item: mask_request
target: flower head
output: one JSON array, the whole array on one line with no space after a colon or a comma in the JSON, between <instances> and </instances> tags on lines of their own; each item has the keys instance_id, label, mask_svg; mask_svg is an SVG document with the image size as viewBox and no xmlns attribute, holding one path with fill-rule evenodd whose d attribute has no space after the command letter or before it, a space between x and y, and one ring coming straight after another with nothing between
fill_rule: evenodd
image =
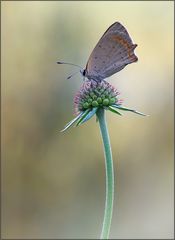
<instances>
[{"instance_id":1,"label":"flower head","mask_svg":"<svg viewBox=\"0 0 175 240\"><path fill-rule=\"evenodd\" d=\"M117 105L121 105L122 100L118 99L119 92L111 85L108 82L104 81L99 82L91 81L85 81L80 89L76 95L74 99L74 104L75 114L77 115L84 111L89 110L87 109L91 110L94 108L104 107L105 108L111 106L115 104Z\"/></svg>"},{"instance_id":2,"label":"flower head","mask_svg":"<svg viewBox=\"0 0 175 240\"><path fill-rule=\"evenodd\" d=\"M99 108L103 108L119 115L122 115L118 110L130 111L141 115L145 115L132 109L127 108L123 106L122 105L122 100L118 98L119 93L116 88L115 88L110 84L104 80L98 82L91 80L86 80L83 84L78 92L75 96L74 101L74 111L76 116L73 120L68 123L62 131L66 130L74 124L77 126L85 122L90 119L93 115L95 115Z\"/></svg>"}]
</instances>

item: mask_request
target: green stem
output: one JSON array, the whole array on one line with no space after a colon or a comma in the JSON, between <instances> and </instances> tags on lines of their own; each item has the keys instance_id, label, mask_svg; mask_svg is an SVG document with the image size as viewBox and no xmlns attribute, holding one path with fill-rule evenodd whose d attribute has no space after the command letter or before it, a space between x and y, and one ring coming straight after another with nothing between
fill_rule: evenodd
<instances>
[{"instance_id":1,"label":"green stem","mask_svg":"<svg viewBox=\"0 0 175 240\"><path fill-rule=\"evenodd\" d=\"M105 211L104 215L103 226L101 234L101 239L108 239L109 235L112 217L113 208L114 190L114 178L113 163L111 147L110 142L106 120L105 115L105 110L102 108L101 108L97 111L97 115L99 122L101 133L102 138L103 140L103 144L105 157L106 177L106 196Z\"/></svg>"}]
</instances>

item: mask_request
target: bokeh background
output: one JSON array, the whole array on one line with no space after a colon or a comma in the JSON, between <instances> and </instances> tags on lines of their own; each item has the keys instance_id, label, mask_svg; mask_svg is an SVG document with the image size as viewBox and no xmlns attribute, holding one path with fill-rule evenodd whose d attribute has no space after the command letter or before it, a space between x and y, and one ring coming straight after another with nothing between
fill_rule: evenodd
<instances>
[{"instance_id":1,"label":"bokeh background","mask_svg":"<svg viewBox=\"0 0 175 240\"><path fill-rule=\"evenodd\" d=\"M2 118L2 238L56 238L99 238L102 226L105 198L105 169L102 145L98 126L95 122L95 118L80 127L71 129L63 134L59 132L67 122L73 118L73 98L82 83L82 77L78 75L70 80L66 80L67 76L77 70L71 66L56 65L57 60L67 61L84 66L92 50L103 33L113 22L119 21L126 27L134 42L138 44L135 52L139 59L137 63L130 65L110 78L109 82L118 88L126 106L132 107L151 116L143 117L129 113L120 117L108 112L107 117L112 144L115 170L115 192L114 211L110 238L131 239L169 239L173 238L173 102L173 40L173 1L125 1L107 2L15 1L2 1L1 6L1 40Z\"/></svg>"}]
</instances>

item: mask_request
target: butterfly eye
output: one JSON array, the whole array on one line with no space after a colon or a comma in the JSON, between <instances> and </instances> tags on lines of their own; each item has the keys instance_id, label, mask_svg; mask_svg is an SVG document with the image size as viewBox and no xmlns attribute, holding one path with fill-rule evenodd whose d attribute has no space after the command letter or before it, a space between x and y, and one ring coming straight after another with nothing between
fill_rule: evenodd
<instances>
[{"instance_id":1,"label":"butterfly eye","mask_svg":"<svg viewBox=\"0 0 175 240\"><path fill-rule=\"evenodd\" d=\"M85 76L86 72L85 68L82 73L83 76Z\"/></svg>"}]
</instances>

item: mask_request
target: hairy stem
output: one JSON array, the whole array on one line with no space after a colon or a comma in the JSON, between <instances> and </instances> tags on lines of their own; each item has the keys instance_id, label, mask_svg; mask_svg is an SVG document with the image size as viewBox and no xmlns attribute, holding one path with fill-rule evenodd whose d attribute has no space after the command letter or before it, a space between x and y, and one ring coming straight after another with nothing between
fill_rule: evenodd
<instances>
[{"instance_id":1,"label":"hairy stem","mask_svg":"<svg viewBox=\"0 0 175 240\"><path fill-rule=\"evenodd\" d=\"M103 142L104 152L105 158L106 178L106 196L105 211L104 215L103 226L101 234L101 239L108 239L109 237L111 223L112 217L113 208L114 190L114 178L113 163L111 147L110 142L106 120L105 115L105 110L102 108L97 111L97 115L99 122L101 134Z\"/></svg>"}]
</instances>

